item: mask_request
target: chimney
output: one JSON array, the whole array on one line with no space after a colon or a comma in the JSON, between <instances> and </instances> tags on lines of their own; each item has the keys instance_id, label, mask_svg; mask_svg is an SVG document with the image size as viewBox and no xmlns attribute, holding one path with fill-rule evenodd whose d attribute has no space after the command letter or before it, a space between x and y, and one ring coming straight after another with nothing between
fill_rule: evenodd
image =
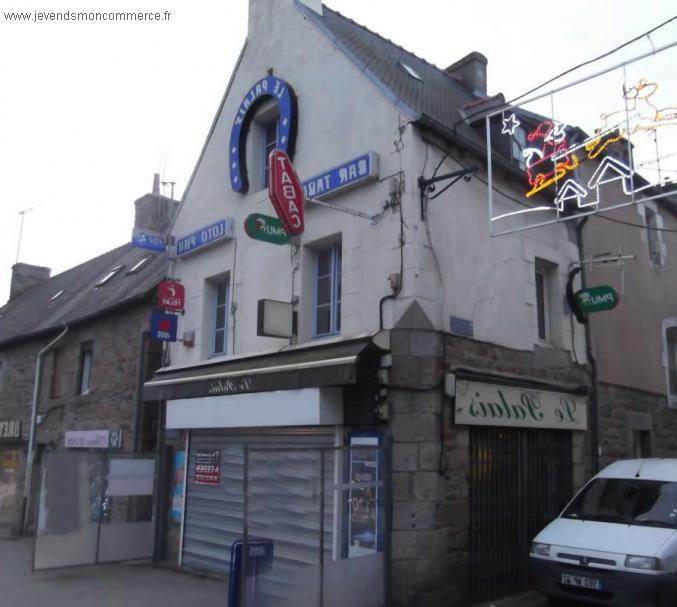
<instances>
[{"instance_id":1,"label":"chimney","mask_svg":"<svg viewBox=\"0 0 677 607\"><path fill-rule=\"evenodd\" d=\"M44 282L50 279L51 272L51 268L32 265L24 263L17 263L12 266L12 272L10 290L10 301L17 297L27 290Z\"/></svg>"},{"instance_id":2,"label":"chimney","mask_svg":"<svg viewBox=\"0 0 677 607\"><path fill-rule=\"evenodd\" d=\"M168 230L178 206L178 201L156 193L149 193L134 201L135 213L134 232L140 231L158 234L163 234Z\"/></svg>"},{"instance_id":3,"label":"chimney","mask_svg":"<svg viewBox=\"0 0 677 607\"><path fill-rule=\"evenodd\" d=\"M154 173L152 193L155 194L160 194L160 177L159 173Z\"/></svg>"},{"instance_id":4,"label":"chimney","mask_svg":"<svg viewBox=\"0 0 677 607\"><path fill-rule=\"evenodd\" d=\"M487 98L487 71L486 69L488 61L486 57L478 52L472 52L461 59L444 70L448 75L457 78L468 92L479 98Z\"/></svg>"}]
</instances>

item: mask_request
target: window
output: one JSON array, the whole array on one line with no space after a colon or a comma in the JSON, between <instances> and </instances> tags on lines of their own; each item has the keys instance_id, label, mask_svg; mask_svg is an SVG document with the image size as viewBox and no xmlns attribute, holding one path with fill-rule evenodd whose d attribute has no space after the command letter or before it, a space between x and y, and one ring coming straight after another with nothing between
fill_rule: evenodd
<instances>
[{"instance_id":1,"label":"window","mask_svg":"<svg viewBox=\"0 0 677 607\"><path fill-rule=\"evenodd\" d=\"M648 206L645 206L645 222L647 230L647 237L649 257L652 263L658 266L662 265L660 233L656 228L658 228L658 217L656 212Z\"/></svg>"},{"instance_id":2,"label":"window","mask_svg":"<svg viewBox=\"0 0 677 607\"><path fill-rule=\"evenodd\" d=\"M61 289L53 295L50 299L50 301L54 301L61 297L65 291L64 289Z\"/></svg>"},{"instance_id":3,"label":"window","mask_svg":"<svg viewBox=\"0 0 677 607\"><path fill-rule=\"evenodd\" d=\"M104 285L112 279L124 266L121 265L114 268L107 273L96 283L95 287L100 287Z\"/></svg>"},{"instance_id":4,"label":"window","mask_svg":"<svg viewBox=\"0 0 677 607\"><path fill-rule=\"evenodd\" d=\"M129 275L136 273L152 258L150 257L144 257L137 262L128 270L126 274Z\"/></svg>"},{"instance_id":5,"label":"window","mask_svg":"<svg viewBox=\"0 0 677 607\"><path fill-rule=\"evenodd\" d=\"M524 128L519 126L515 129L511 139L511 155L513 160L522 170L526 170L526 160L523 155L523 151L526 147L526 132Z\"/></svg>"},{"instance_id":6,"label":"window","mask_svg":"<svg viewBox=\"0 0 677 607\"><path fill-rule=\"evenodd\" d=\"M63 350L60 348L53 351L52 358L52 374L50 388L50 398L59 398L64 396L63 385Z\"/></svg>"},{"instance_id":7,"label":"window","mask_svg":"<svg viewBox=\"0 0 677 607\"><path fill-rule=\"evenodd\" d=\"M78 382L78 394L84 395L90 393L91 388L93 353L93 342L89 341L81 344L80 351L80 358Z\"/></svg>"},{"instance_id":8,"label":"window","mask_svg":"<svg viewBox=\"0 0 677 607\"><path fill-rule=\"evenodd\" d=\"M424 81L421 77L412 67L405 63L400 61L399 64L411 77L419 81Z\"/></svg>"},{"instance_id":9,"label":"window","mask_svg":"<svg viewBox=\"0 0 677 607\"><path fill-rule=\"evenodd\" d=\"M314 316L313 333L314 337L322 337L340 333L341 301L341 274L342 256L341 243L339 242L327 248L317 251L314 308Z\"/></svg>"},{"instance_id":10,"label":"window","mask_svg":"<svg viewBox=\"0 0 677 607\"><path fill-rule=\"evenodd\" d=\"M271 152L277 148L277 129L278 123L276 119L263 124L262 123L263 133L263 180L262 187L267 189L269 181L269 175L268 158Z\"/></svg>"},{"instance_id":11,"label":"window","mask_svg":"<svg viewBox=\"0 0 677 607\"><path fill-rule=\"evenodd\" d=\"M677 318L664 320L664 364L666 371L666 377L668 404L671 408L677 408Z\"/></svg>"},{"instance_id":12,"label":"window","mask_svg":"<svg viewBox=\"0 0 677 607\"><path fill-rule=\"evenodd\" d=\"M551 263L541 259L536 259L535 264L535 284L537 327L538 340L542 342L553 343L557 341L557 336L553 334L554 320L554 303L556 301L556 286L557 266Z\"/></svg>"},{"instance_id":13,"label":"window","mask_svg":"<svg viewBox=\"0 0 677 607\"><path fill-rule=\"evenodd\" d=\"M546 273L541 269L537 268L535 273L536 293L537 320L538 332L538 338L543 341L549 341L549 299L548 278Z\"/></svg>"},{"instance_id":14,"label":"window","mask_svg":"<svg viewBox=\"0 0 677 607\"><path fill-rule=\"evenodd\" d=\"M229 279L223 279L213 283L213 323L211 355L227 354L227 335L228 313L228 301Z\"/></svg>"}]
</instances>

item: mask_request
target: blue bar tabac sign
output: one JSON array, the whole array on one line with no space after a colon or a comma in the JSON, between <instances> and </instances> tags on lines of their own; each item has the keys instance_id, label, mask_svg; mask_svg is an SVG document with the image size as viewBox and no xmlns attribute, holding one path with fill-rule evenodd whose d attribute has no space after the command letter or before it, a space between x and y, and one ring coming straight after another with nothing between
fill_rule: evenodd
<instances>
[{"instance_id":1,"label":"blue bar tabac sign","mask_svg":"<svg viewBox=\"0 0 677 607\"><path fill-rule=\"evenodd\" d=\"M369 152L345 162L340 165L315 176L303 182L303 187L306 198L314 198L321 199L334 195L378 178L379 174L379 158L375 152Z\"/></svg>"}]
</instances>

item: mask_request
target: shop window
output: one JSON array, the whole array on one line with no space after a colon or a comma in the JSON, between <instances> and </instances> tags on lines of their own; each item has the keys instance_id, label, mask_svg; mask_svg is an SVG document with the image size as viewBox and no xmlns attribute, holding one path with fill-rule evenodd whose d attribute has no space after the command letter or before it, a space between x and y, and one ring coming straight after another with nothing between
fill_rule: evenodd
<instances>
[{"instance_id":1,"label":"shop window","mask_svg":"<svg viewBox=\"0 0 677 607\"><path fill-rule=\"evenodd\" d=\"M369 432L365 433L352 433L349 437L349 443L347 467L347 484L349 494L346 501L348 505L344 527L345 536L344 547L344 556L350 558L362 556L383 550L383 532L384 528L383 511L383 460L382 437L380 433Z\"/></svg>"},{"instance_id":2,"label":"shop window","mask_svg":"<svg viewBox=\"0 0 677 607\"><path fill-rule=\"evenodd\" d=\"M664 321L663 345L664 353L663 359L666 372L666 378L668 405L672 408L677 408L677 317Z\"/></svg>"},{"instance_id":3,"label":"shop window","mask_svg":"<svg viewBox=\"0 0 677 607\"><path fill-rule=\"evenodd\" d=\"M658 216L656 212L647 205L645 208L645 221L647 232L648 254L652 263L657 266L661 266L662 264L661 244L660 233L657 228L659 227L658 222Z\"/></svg>"},{"instance_id":4,"label":"shop window","mask_svg":"<svg viewBox=\"0 0 677 607\"><path fill-rule=\"evenodd\" d=\"M313 337L322 337L339 334L341 327L341 287L342 253L341 243L337 242L326 248L317 250L316 255L315 284L313 322Z\"/></svg>"},{"instance_id":5,"label":"shop window","mask_svg":"<svg viewBox=\"0 0 677 607\"><path fill-rule=\"evenodd\" d=\"M211 346L210 356L221 355L227 353L228 334L228 303L229 279L226 277L211 282L212 317Z\"/></svg>"},{"instance_id":6,"label":"shop window","mask_svg":"<svg viewBox=\"0 0 677 607\"><path fill-rule=\"evenodd\" d=\"M93 342L91 341L81 343L79 362L78 387L78 394L84 395L89 394L91 390L92 380L93 350Z\"/></svg>"},{"instance_id":7,"label":"shop window","mask_svg":"<svg viewBox=\"0 0 677 607\"><path fill-rule=\"evenodd\" d=\"M652 455L650 430L633 430L633 453L635 458L650 458Z\"/></svg>"},{"instance_id":8,"label":"shop window","mask_svg":"<svg viewBox=\"0 0 677 607\"><path fill-rule=\"evenodd\" d=\"M64 394L64 384L63 353L63 349L59 348L53 351L52 356L52 374L50 388L50 398L61 398Z\"/></svg>"}]
</instances>

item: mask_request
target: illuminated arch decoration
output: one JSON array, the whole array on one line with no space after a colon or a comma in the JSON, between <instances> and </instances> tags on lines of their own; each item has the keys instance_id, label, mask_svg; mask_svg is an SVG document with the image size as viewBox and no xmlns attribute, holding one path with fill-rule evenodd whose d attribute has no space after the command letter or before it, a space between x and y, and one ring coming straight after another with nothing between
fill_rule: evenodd
<instances>
[{"instance_id":1,"label":"illuminated arch decoration","mask_svg":"<svg viewBox=\"0 0 677 607\"><path fill-rule=\"evenodd\" d=\"M289 157L293 158L296 139L297 123L297 103L296 96L291 86L285 81L274 76L267 76L254 84L250 89L238 108L231 131L229 151L230 176L231 188L236 192L244 194L248 191L249 185L246 162L246 142L249 129L257 108L264 102L272 99L276 102L279 114L278 125L278 139L277 148L286 152Z\"/></svg>"}]
</instances>

